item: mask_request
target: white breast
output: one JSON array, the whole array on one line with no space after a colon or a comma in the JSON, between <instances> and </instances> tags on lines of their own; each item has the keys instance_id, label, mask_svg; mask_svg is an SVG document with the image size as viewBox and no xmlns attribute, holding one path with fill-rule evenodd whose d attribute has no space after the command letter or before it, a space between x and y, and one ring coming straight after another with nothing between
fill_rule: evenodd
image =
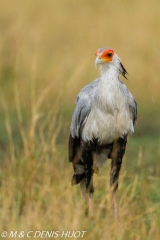
<instances>
[{"instance_id":1,"label":"white breast","mask_svg":"<svg viewBox=\"0 0 160 240\"><path fill-rule=\"evenodd\" d=\"M126 134L131 133L134 131L133 123L131 117L129 109L128 98L129 96L128 89L126 93L126 86L116 79L114 75L110 74L109 76L105 76L102 79L100 84L92 100L92 108L90 113L84 125L82 126L81 133L82 138L85 142L94 138L98 138L101 143L105 144L113 142L116 139Z\"/></svg>"}]
</instances>

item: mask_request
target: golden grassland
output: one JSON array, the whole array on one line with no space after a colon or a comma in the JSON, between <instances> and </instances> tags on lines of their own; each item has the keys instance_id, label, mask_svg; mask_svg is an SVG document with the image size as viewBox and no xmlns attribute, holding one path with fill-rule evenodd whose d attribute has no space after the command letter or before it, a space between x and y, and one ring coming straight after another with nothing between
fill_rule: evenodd
<instances>
[{"instance_id":1,"label":"golden grassland","mask_svg":"<svg viewBox=\"0 0 160 240\"><path fill-rule=\"evenodd\" d=\"M1 31L0 40L0 81L1 85L0 94L0 165L0 233L4 231L52 231L56 230L63 231L81 230L86 231L83 239L134 240L158 240L160 235L160 165L159 114L160 99L159 95L160 83L160 34L159 27L160 17L159 13L160 5L159 1L117 1L84 1L69 0L63 1L21 0L10 1L1 1L0 16L0 27ZM123 64L129 73L128 81L123 79L137 100L139 108L138 121L135 134L129 138L128 144L121 172L118 196L120 218L118 224L114 222L109 184L110 161L106 165L94 179L95 190L91 215L87 219L84 215L83 202L79 187L71 187L70 180L73 173L67 157L67 145L70 121L74 106L74 101L79 90L98 76L98 70L94 68L95 49L108 46L114 49L121 58Z\"/></svg>"}]
</instances>

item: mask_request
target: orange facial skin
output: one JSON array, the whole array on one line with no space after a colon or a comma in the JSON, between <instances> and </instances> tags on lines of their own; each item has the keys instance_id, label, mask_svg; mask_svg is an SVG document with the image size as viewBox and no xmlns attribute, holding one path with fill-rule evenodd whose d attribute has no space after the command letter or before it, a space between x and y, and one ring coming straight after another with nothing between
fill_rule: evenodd
<instances>
[{"instance_id":1,"label":"orange facial skin","mask_svg":"<svg viewBox=\"0 0 160 240\"><path fill-rule=\"evenodd\" d=\"M114 54L114 51L111 49L106 49L102 51L101 49L97 49L96 54L96 56L100 58L102 62L111 62L113 58Z\"/></svg>"}]
</instances>

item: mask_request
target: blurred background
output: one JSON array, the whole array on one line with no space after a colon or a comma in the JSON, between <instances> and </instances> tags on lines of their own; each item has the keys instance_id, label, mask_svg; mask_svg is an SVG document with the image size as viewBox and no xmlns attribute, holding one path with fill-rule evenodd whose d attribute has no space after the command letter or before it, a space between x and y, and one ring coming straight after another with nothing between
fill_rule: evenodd
<instances>
[{"instance_id":1,"label":"blurred background","mask_svg":"<svg viewBox=\"0 0 160 240\"><path fill-rule=\"evenodd\" d=\"M105 209L102 203L106 199L106 191L109 191L109 174L110 162L95 179L95 184L97 188L95 195L96 208L101 210L92 224L88 226L88 239L102 239L108 237L112 239L122 239L127 236L131 239L150 239L154 233L154 239L158 239L158 227L160 223L158 219L159 207L160 167L159 163L160 157L160 97L159 93L160 85L160 4L159 0L151 1L146 0L138 1L118 1L68 0L64 1L40 0L26 0L4 1L0 0L0 19L0 97L0 130L1 194L1 211L2 219L1 230L11 227L15 229L45 227L50 230L54 226L63 229L83 229L87 220L83 221L83 212L78 204L82 201L78 186L70 189L70 180L72 173L72 166L68 164L67 149L68 137L71 118L74 108L74 100L82 87L97 78L99 72L94 65L96 48L111 47L116 51L128 73L128 80L121 78L128 87L138 103L138 120L135 128L135 132L129 139L126 153L121 173L120 196L123 229L120 234L121 238L112 235L114 225L109 225L107 214L112 215L110 208ZM104 226L93 228L94 224L104 219L109 226L107 232L98 230ZM62 213L54 210L63 205L64 199L68 199ZM77 206L79 210L77 221L73 216L73 211L77 211ZM127 213L132 212L132 221ZM72 228L68 223L72 221ZM47 216L41 220L42 215ZM33 219L29 218L32 213Z\"/></svg>"}]
</instances>

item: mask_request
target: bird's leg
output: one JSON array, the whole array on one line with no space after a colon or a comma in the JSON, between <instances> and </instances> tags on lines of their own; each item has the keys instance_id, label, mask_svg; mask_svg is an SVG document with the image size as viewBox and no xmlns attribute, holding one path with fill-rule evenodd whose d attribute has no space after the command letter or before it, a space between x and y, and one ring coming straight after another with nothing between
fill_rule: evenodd
<instances>
[{"instance_id":1,"label":"bird's leg","mask_svg":"<svg viewBox=\"0 0 160 240\"><path fill-rule=\"evenodd\" d=\"M87 216L90 211L88 210L92 210L92 195L94 191L93 184L93 173L96 174L100 171L99 170L97 166L96 153L97 152L93 151L91 153L92 159L91 157L91 162L89 162L93 165L91 166L89 165L90 172L91 176L90 181L88 187L86 185L86 202L87 206L86 210L86 214ZM87 174L88 172L87 173L88 169L87 171L88 167L88 165L86 170Z\"/></svg>"},{"instance_id":2,"label":"bird's leg","mask_svg":"<svg viewBox=\"0 0 160 240\"><path fill-rule=\"evenodd\" d=\"M111 156L112 161L111 162L110 182L110 184L113 196L113 203L114 209L115 219L118 220L118 210L116 196L116 192L118 188L118 184L119 174L122 162L123 156L125 152L125 149L127 141L127 136L123 137L125 138L120 138L114 141Z\"/></svg>"},{"instance_id":3,"label":"bird's leg","mask_svg":"<svg viewBox=\"0 0 160 240\"><path fill-rule=\"evenodd\" d=\"M83 161L84 163L84 179L86 190L86 197L85 195L86 201L86 215L88 215L90 206L91 205L92 193L94 192L93 185L93 162L92 153L89 145L88 144L82 154Z\"/></svg>"},{"instance_id":4,"label":"bird's leg","mask_svg":"<svg viewBox=\"0 0 160 240\"><path fill-rule=\"evenodd\" d=\"M117 222L118 218L118 212L116 196L116 191L118 187L118 177L120 169L120 166L117 166L120 164L117 164L118 153L117 149L118 145L118 140L115 140L113 144L113 147L111 155L111 165L110 180L110 184L112 192L114 212L114 215Z\"/></svg>"}]
</instances>

